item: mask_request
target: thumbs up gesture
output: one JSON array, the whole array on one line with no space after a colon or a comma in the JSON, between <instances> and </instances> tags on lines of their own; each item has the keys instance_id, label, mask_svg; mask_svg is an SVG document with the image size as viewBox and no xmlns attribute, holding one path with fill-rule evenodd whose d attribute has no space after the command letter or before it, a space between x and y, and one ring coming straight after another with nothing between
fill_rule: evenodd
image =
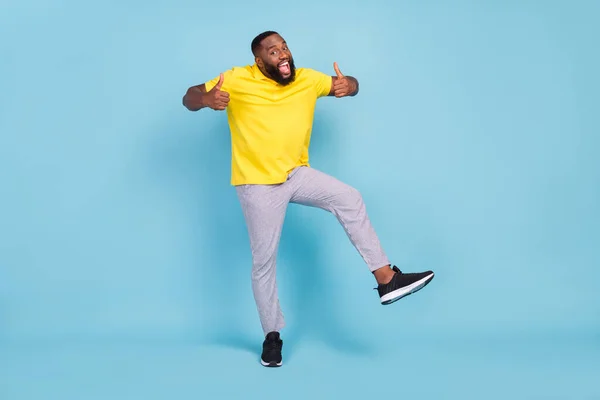
<instances>
[{"instance_id":1,"label":"thumbs up gesture","mask_svg":"<svg viewBox=\"0 0 600 400\"><path fill-rule=\"evenodd\" d=\"M230 100L229 93L221 90L222 84L223 86L224 76L221 72L219 80L215 86L211 90L206 93L205 97L206 105L214 110L225 110Z\"/></svg>"},{"instance_id":2,"label":"thumbs up gesture","mask_svg":"<svg viewBox=\"0 0 600 400\"><path fill-rule=\"evenodd\" d=\"M334 77L333 84L333 91L335 96L339 98L339 97L352 96L357 92L358 86L356 79L349 77L344 76L340 70L337 62L334 62L334 69L336 73L336 77Z\"/></svg>"}]
</instances>

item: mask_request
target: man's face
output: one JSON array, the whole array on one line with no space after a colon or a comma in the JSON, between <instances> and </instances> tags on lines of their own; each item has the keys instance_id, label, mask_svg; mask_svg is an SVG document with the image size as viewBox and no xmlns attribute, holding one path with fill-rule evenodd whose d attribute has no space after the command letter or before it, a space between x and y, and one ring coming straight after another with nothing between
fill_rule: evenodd
<instances>
[{"instance_id":1,"label":"man's face","mask_svg":"<svg viewBox=\"0 0 600 400\"><path fill-rule=\"evenodd\" d=\"M286 43L280 35L274 34L264 39L261 43L262 45L256 58L256 62L267 76L282 85L287 85L295 80L295 67L292 55L288 48Z\"/></svg>"}]
</instances>

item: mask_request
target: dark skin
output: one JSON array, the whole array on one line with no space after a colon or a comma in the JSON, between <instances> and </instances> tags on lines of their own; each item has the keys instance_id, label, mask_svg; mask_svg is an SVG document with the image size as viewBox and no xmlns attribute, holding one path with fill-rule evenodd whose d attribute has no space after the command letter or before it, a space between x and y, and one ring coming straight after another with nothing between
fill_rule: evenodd
<instances>
[{"instance_id":1,"label":"dark skin","mask_svg":"<svg viewBox=\"0 0 600 400\"><path fill-rule=\"evenodd\" d=\"M197 111L207 107L216 110L225 110L230 99L229 97L229 93L221 90L224 78L221 72L220 78L216 85L211 90L207 92L204 84L193 86L188 89L182 100L184 106L191 111Z\"/></svg>"},{"instance_id":2,"label":"dark skin","mask_svg":"<svg viewBox=\"0 0 600 400\"><path fill-rule=\"evenodd\" d=\"M194 86L189 88L183 98L183 104L189 111L197 111L206 107L216 110L225 110L230 99L228 93L221 90L223 79L223 74L221 74L220 79L216 86L207 92L204 84ZM281 62L292 59L292 55L284 39L279 35L275 34L268 37L263 40L255 56L255 62L263 74L267 77L273 79L266 69L264 65L269 64L275 66ZM342 74L336 61L334 65L335 76L332 76L332 85L329 96L334 96L338 98L355 96L359 91L359 84L356 78Z\"/></svg>"}]
</instances>

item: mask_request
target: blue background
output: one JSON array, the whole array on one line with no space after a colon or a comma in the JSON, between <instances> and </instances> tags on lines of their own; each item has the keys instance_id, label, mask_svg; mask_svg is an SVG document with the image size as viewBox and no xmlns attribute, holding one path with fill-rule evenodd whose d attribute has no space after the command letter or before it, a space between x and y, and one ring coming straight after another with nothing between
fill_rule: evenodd
<instances>
[{"instance_id":1,"label":"blue background","mask_svg":"<svg viewBox=\"0 0 600 400\"><path fill-rule=\"evenodd\" d=\"M261 398L272 391L290 399L367 397L581 399L600 396L600 387L592 381L600 375L600 181L598 100L600 60L597 51L599 2L559 1L242 2L152 1L99 2L4 0L0 14L0 339L0 399ZM231 66L253 63L248 44L257 33L269 29L278 30L290 44L297 65L334 73L333 62L362 83L359 97L321 99L316 113L311 156L312 165L360 189L389 257L404 270L434 269L437 277L425 290L389 307L380 307L372 278L334 217L319 210L291 206L283 233L278 270L282 303L289 326L284 330L284 369L262 369L257 362L262 336L250 288L250 256L246 230L233 188L229 186L230 147L225 114L206 110L194 114L184 109L180 99L188 87L212 78Z\"/></svg>"}]
</instances>

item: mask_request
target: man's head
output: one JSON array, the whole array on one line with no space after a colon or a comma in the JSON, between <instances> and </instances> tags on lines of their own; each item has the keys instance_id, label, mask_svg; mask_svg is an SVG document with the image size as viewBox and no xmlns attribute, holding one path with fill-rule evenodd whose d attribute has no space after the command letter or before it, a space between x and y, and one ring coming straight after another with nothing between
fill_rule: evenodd
<instances>
[{"instance_id":1,"label":"man's head","mask_svg":"<svg viewBox=\"0 0 600 400\"><path fill-rule=\"evenodd\" d=\"M266 31L256 36L251 43L251 47L256 63L264 75L282 85L286 85L294 81L295 77L295 67L292 55L285 41L277 32L271 31Z\"/></svg>"}]
</instances>

